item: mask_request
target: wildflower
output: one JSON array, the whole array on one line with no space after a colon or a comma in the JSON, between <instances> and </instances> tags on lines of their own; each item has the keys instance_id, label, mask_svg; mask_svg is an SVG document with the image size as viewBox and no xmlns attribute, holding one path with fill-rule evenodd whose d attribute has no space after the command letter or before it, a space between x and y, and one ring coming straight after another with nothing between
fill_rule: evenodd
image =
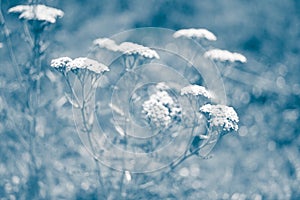
<instances>
[{"instance_id":1,"label":"wildflower","mask_svg":"<svg viewBox=\"0 0 300 200\"><path fill-rule=\"evenodd\" d=\"M183 29L176 31L173 35L174 38L182 37L186 37L191 39L195 38L196 39L201 39L203 38L210 41L216 41L217 39L217 37L211 32L206 29L196 29L190 28L192 29Z\"/></svg>"},{"instance_id":2,"label":"wildflower","mask_svg":"<svg viewBox=\"0 0 300 200\"><path fill-rule=\"evenodd\" d=\"M169 94L165 91L158 91L150 96L149 100L145 101L142 106L143 106L143 110L142 112L147 115L148 120L156 126L159 127L168 127L172 122L177 120L180 118L181 108L177 105Z\"/></svg>"},{"instance_id":3,"label":"wildflower","mask_svg":"<svg viewBox=\"0 0 300 200\"><path fill-rule=\"evenodd\" d=\"M118 48L118 51L126 55L138 55L146 58L153 59L155 58L158 59L160 58L156 51L142 45L136 44L137 43L128 42L124 42L120 44Z\"/></svg>"},{"instance_id":4,"label":"wildflower","mask_svg":"<svg viewBox=\"0 0 300 200\"><path fill-rule=\"evenodd\" d=\"M226 61L233 62L238 61L243 63L247 62L247 60L245 56L239 53L232 52L225 50L217 49L213 49L204 53L204 57L208 58L212 60L223 61L223 62Z\"/></svg>"},{"instance_id":5,"label":"wildflower","mask_svg":"<svg viewBox=\"0 0 300 200\"><path fill-rule=\"evenodd\" d=\"M68 57L62 57L55 59L51 60L51 62L50 66L58 70L64 70L66 69L66 65L70 62L73 60L72 59Z\"/></svg>"},{"instance_id":6,"label":"wildflower","mask_svg":"<svg viewBox=\"0 0 300 200\"><path fill-rule=\"evenodd\" d=\"M101 48L105 48L111 51L118 52L119 52L126 55L137 55L141 56L145 58L154 59L154 58L159 59L159 56L156 51L142 45L130 42L124 42L118 45L115 41L109 38L99 38L93 41L94 46L95 45L97 45Z\"/></svg>"},{"instance_id":7,"label":"wildflower","mask_svg":"<svg viewBox=\"0 0 300 200\"><path fill-rule=\"evenodd\" d=\"M101 48L105 48L107 49L115 52L118 51L118 46L115 42L114 40L107 38L99 38L93 41L94 46L95 45L97 45Z\"/></svg>"},{"instance_id":8,"label":"wildflower","mask_svg":"<svg viewBox=\"0 0 300 200\"><path fill-rule=\"evenodd\" d=\"M160 90L161 91L168 90L171 88L164 82L160 82L156 85L156 89Z\"/></svg>"},{"instance_id":9,"label":"wildflower","mask_svg":"<svg viewBox=\"0 0 300 200\"><path fill-rule=\"evenodd\" d=\"M20 5L13 7L8 10L9 13L20 13L19 19L31 20L44 21L51 23L55 23L57 18L59 17L59 18L63 17L64 13L63 11L55 8L40 4L36 4L38 5Z\"/></svg>"},{"instance_id":10,"label":"wildflower","mask_svg":"<svg viewBox=\"0 0 300 200\"><path fill-rule=\"evenodd\" d=\"M109 71L109 69L107 66L96 61L95 60L84 57L79 57L66 64L66 71L75 71L79 69L86 69L94 73L99 74L100 74L106 71Z\"/></svg>"},{"instance_id":11,"label":"wildflower","mask_svg":"<svg viewBox=\"0 0 300 200\"><path fill-rule=\"evenodd\" d=\"M209 99L212 99L214 95L213 94L212 92L208 91L205 87L197 85L189 85L181 89L181 95L188 95L199 96L203 96Z\"/></svg>"},{"instance_id":12,"label":"wildflower","mask_svg":"<svg viewBox=\"0 0 300 200\"><path fill-rule=\"evenodd\" d=\"M229 131L233 130L237 131L238 129L238 125L239 119L237 114L233 108L228 106L222 105L216 105L206 104L200 108L200 112L207 114L208 114L209 120L210 125L214 127L222 127L224 131Z\"/></svg>"}]
</instances>

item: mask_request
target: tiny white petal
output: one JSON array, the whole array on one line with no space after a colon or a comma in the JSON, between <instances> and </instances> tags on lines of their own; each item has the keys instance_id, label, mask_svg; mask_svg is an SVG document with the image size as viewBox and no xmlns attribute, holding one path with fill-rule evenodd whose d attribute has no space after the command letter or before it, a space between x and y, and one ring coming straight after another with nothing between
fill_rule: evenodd
<instances>
[{"instance_id":1,"label":"tiny white petal","mask_svg":"<svg viewBox=\"0 0 300 200\"><path fill-rule=\"evenodd\" d=\"M128 182L131 181L132 178L130 172L129 171L125 171L125 175L126 179Z\"/></svg>"},{"instance_id":2,"label":"tiny white petal","mask_svg":"<svg viewBox=\"0 0 300 200\"><path fill-rule=\"evenodd\" d=\"M125 132L124 131L120 126L116 125L115 128L118 133L122 136L125 136Z\"/></svg>"}]
</instances>

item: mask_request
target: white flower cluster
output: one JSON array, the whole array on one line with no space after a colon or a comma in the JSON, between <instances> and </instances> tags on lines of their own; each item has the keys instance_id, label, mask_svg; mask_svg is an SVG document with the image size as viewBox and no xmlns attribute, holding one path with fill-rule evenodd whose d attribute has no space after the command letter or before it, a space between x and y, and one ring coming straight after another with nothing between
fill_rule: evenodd
<instances>
[{"instance_id":1,"label":"white flower cluster","mask_svg":"<svg viewBox=\"0 0 300 200\"><path fill-rule=\"evenodd\" d=\"M109 38L99 38L93 41L94 46L95 45L101 47L99 48L104 48L114 52L118 51L118 47L119 48L117 44L116 45L115 41Z\"/></svg>"},{"instance_id":2,"label":"white flower cluster","mask_svg":"<svg viewBox=\"0 0 300 200\"><path fill-rule=\"evenodd\" d=\"M51 62L50 66L58 70L65 70L67 64L72 61L72 59L68 57L62 57L55 59L51 60Z\"/></svg>"},{"instance_id":3,"label":"white flower cluster","mask_svg":"<svg viewBox=\"0 0 300 200\"><path fill-rule=\"evenodd\" d=\"M161 91L170 90L170 87L164 82L158 82L160 83L156 84L156 89L160 90Z\"/></svg>"},{"instance_id":4,"label":"white flower cluster","mask_svg":"<svg viewBox=\"0 0 300 200\"><path fill-rule=\"evenodd\" d=\"M73 60L71 58L67 57L59 57L61 58L54 59L51 61L51 65L50 66L56 69L61 71L65 70L66 72L79 70L80 69L86 69L91 72L96 74L100 74L106 72L104 71L109 71L109 68L105 65L100 63L95 60L84 57L80 57Z\"/></svg>"},{"instance_id":5,"label":"white flower cluster","mask_svg":"<svg viewBox=\"0 0 300 200\"><path fill-rule=\"evenodd\" d=\"M192 28L190 29L183 29L176 31L173 35L174 38L182 37L186 37L191 39L195 38L196 39L201 39L203 38L210 41L216 41L217 39L217 37L211 32L206 29L196 29Z\"/></svg>"},{"instance_id":6,"label":"white flower cluster","mask_svg":"<svg viewBox=\"0 0 300 200\"><path fill-rule=\"evenodd\" d=\"M197 85L189 85L181 89L181 95L186 95L201 96L205 97L209 99L212 99L214 96L212 92L208 91L205 87Z\"/></svg>"},{"instance_id":7,"label":"white flower cluster","mask_svg":"<svg viewBox=\"0 0 300 200\"><path fill-rule=\"evenodd\" d=\"M59 17L59 18L63 17L64 13L62 10L51 7L42 4L38 4L36 5L20 5L13 7L8 10L9 13L20 13L19 19L31 20L44 21L51 23L55 23L57 18Z\"/></svg>"},{"instance_id":8,"label":"white flower cluster","mask_svg":"<svg viewBox=\"0 0 300 200\"><path fill-rule=\"evenodd\" d=\"M233 108L225 105L216 105L206 104L200 108L200 112L207 114L208 114L209 118L209 120L208 120L211 126L218 127L222 127L224 131L229 131L233 130L236 131L238 130L238 126L239 118L237 114Z\"/></svg>"},{"instance_id":9,"label":"white flower cluster","mask_svg":"<svg viewBox=\"0 0 300 200\"><path fill-rule=\"evenodd\" d=\"M225 61L234 62L238 61L242 63L246 63L247 61L246 57L243 55L239 53L232 52L225 50L217 49L213 49L204 53L204 57L209 58L209 59L223 62Z\"/></svg>"},{"instance_id":10,"label":"white flower cluster","mask_svg":"<svg viewBox=\"0 0 300 200\"><path fill-rule=\"evenodd\" d=\"M150 96L149 100L145 101L142 106L143 106L143 110L142 113L146 114L147 119L157 127L167 127L175 120L180 118L181 110L181 108L174 101L166 91L159 91L154 94Z\"/></svg>"},{"instance_id":11,"label":"white flower cluster","mask_svg":"<svg viewBox=\"0 0 300 200\"><path fill-rule=\"evenodd\" d=\"M127 55L132 55L136 54L146 58L153 59L158 59L160 58L156 51L142 45L136 44L137 43L128 42L124 42L119 45L119 51Z\"/></svg>"},{"instance_id":12,"label":"white flower cluster","mask_svg":"<svg viewBox=\"0 0 300 200\"><path fill-rule=\"evenodd\" d=\"M141 56L145 58L154 59L158 59L160 58L157 52L156 51L142 45L130 42L124 42L118 45L116 44L114 40L107 38L99 38L93 41L94 45L98 45L101 48L105 48L111 51L118 52L119 52L126 55L137 55Z\"/></svg>"}]
</instances>

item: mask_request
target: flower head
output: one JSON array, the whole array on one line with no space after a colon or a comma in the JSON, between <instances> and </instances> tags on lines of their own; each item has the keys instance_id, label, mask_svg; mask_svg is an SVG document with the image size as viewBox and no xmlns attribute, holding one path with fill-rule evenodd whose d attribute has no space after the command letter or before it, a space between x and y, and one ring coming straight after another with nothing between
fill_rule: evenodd
<instances>
[{"instance_id":1,"label":"flower head","mask_svg":"<svg viewBox=\"0 0 300 200\"><path fill-rule=\"evenodd\" d=\"M232 52L225 50L217 49L213 49L204 53L204 57L208 58L212 60L222 61L222 62L226 61L233 62L238 61L243 63L247 62L247 60L245 56L239 53Z\"/></svg>"},{"instance_id":2,"label":"flower head","mask_svg":"<svg viewBox=\"0 0 300 200\"><path fill-rule=\"evenodd\" d=\"M130 42L124 42L120 44L118 48L118 51L126 55L138 55L146 58L153 59L155 58L158 59L160 58L156 51L142 45Z\"/></svg>"},{"instance_id":3,"label":"flower head","mask_svg":"<svg viewBox=\"0 0 300 200\"><path fill-rule=\"evenodd\" d=\"M181 89L181 95L186 95L201 96L205 97L209 99L212 99L214 96L212 92L208 91L205 87L197 85L189 85Z\"/></svg>"},{"instance_id":4,"label":"flower head","mask_svg":"<svg viewBox=\"0 0 300 200\"><path fill-rule=\"evenodd\" d=\"M94 39L93 44L98 46L101 48L105 48L111 51L118 52L119 52L126 55L137 55L141 56L145 58L154 59L154 58L158 59L160 58L157 52L156 51L142 45L130 42L124 42L118 45L115 41L109 38L99 38L95 40Z\"/></svg>"},{"instance_id":5,"label":"flower head","mask_svg":"<svg viewBox=\"0 0 300 200\"><path fill-rule=\"evenodd\" d=\"M173 35L174 38L182 37L186 37L191 39L195 38L196 39L201 39L203 38L210 41L216 41L217 39L217 37L211 32L206 29L196 29L190 28L192 29L183 29L176 31Z\"/></svg>"},{"instance_id":6,"label":"flower head","mask_svg":"<svg viewBox=\"0 0 300 200\"><path fill-rule=\"evenodd\" d=\"M95 45L97 45L101 48L105 48L111 51L115 51L114 52L118 51L118 46L115 42L115 41L109 38L99 38L93 41L94 46Z\"/></svg>"},{"instance_id":7,"label":"flower head","mask_svg":"<svg viewBox=\"0 0 300 200\"><path fill-rule=\"evenodd\" d=\"M222 105L216 105L206 104L200 108L200 112L207 114L208 114L209 120L210 125L214 127L222 127L224 131L229 131L233 130L237 131L238 130L238 126L239 118L237 114L233 108L228 106Z\"/></svg>"},{"instance_id":8,"label":"flower head","mask_svg":"<svg viewBox=\"0 0 300 200\"><path fill-rule=\"evenodd\" d=\"M58 9L41 4L36 4L38 5L20 5L13 7L8 10L9 13L20 13L19 19L31 20L44 21L51 23L55 23L57 18L59 18L63 17L64 13L63 11Z\"/></svg>"},{"instance_id":9,"label":"flower head","mask_svg":"<svg viewBox=\"0 0 300 200\"><path fill-rule=\"evenodd\" d=\"M63 70L65 69L67 64L72 61L72 59L68 57L62 57L55 59L51 60L51 62L50 66L58 70Z\"/></svg>"},{"instance_id":10,"label":"flower head","mask_svg":"<svg viewBox=\"0 0 300 200\"><path fill-rule=\"evenodd\" d=\"M143 113L146 114L147 119L153 124L157 127L162 127L164 128L169 126L172 122L177 120L180 119L181 108L177 105L169 94L165 91L159 91L150 96L149 100L145 101L142 106L143 106Z\"/></svg>"},{"instance_id":11,"label":"flower head","mask_svg":"<svg viewBox=\"0 0 300 200\"><path fill-rule=\"evenodd\" d=\"M164 82L160 82L156 85L156 89L157 89L161 91L169 90L171 88Z\"/></svg>"},{"instance_id":12,"label":"flower head","mask_svg":"<svg viewBox=\"0 0 300 200\"><path fill-rule=\"evenodd\" d=\"M100 74L106 71L109 71L109 69L107 66L96 61L95 60L84 57L80 57L75 59L70 62L67 63L66 68L67 66L67 71L71 71L69 70L75 71L81 69L86 69L94 73L99 74Z\"/></svg>"}]
</instances>

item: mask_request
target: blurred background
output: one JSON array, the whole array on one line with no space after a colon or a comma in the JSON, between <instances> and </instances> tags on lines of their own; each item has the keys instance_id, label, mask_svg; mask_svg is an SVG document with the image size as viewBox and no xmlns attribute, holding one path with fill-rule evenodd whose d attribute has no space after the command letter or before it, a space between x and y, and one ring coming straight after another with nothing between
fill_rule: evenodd
<instances>
[{"instance_id":1,"label":"blurred background","mask_svg":"<svg viewBox=\"0 0 300 200\"><path fill-rule=\"evenodd\" d=\"M135 179L126 186L127 199L300 199L300 109L300 61L299 57L300 39L300 1L294 0L255 0L251 1L239 0L216 1L144 0L109 0L67 1L50 0L40 2L64 10L65 15L47 30L44 36L49 42L44 62L45 74L44 88L42 94L42 108L39 112L37 154L37 161L43 170L42 177L38 184L41 199L96 199L95 188L95 175L92 159L80 142L73 123L71 106L63 98L65 84L55 72L47 68L51 59L61 56L77 57L87 55L94 39L101 37L109 37L128 29L143 27L161 27L176 30L184 28L206 28L216 34L218 40L211 44L215 47L244 54L249 61L245 64L235 64L231 72L224 75L223 80L227 95L227 104L235 108L240 118L239 131L222 137L212 152L212 158L208 159L191 158L171 173L161 176L164 171L149 175L148 180L142 183ZM16 77L12 66L2 25L1 27L0 42L0 94L0 199L23 199L30 170L27 165L26 144L22 143L19 135L22 127L16 128L13 122L17 122L18 116L10 111L9 107L19 107L22 111L22 104L17 102L23 98L17 94ZM8 14L7 10L12 6L29 3L25 1L3 0L1 9L12 40L12 45L19 63L26 65L26 57L31 53L25 42L22 24L15 15ZM114 193L120 192L112 189Z\"/></svg>"}]
</instances>

